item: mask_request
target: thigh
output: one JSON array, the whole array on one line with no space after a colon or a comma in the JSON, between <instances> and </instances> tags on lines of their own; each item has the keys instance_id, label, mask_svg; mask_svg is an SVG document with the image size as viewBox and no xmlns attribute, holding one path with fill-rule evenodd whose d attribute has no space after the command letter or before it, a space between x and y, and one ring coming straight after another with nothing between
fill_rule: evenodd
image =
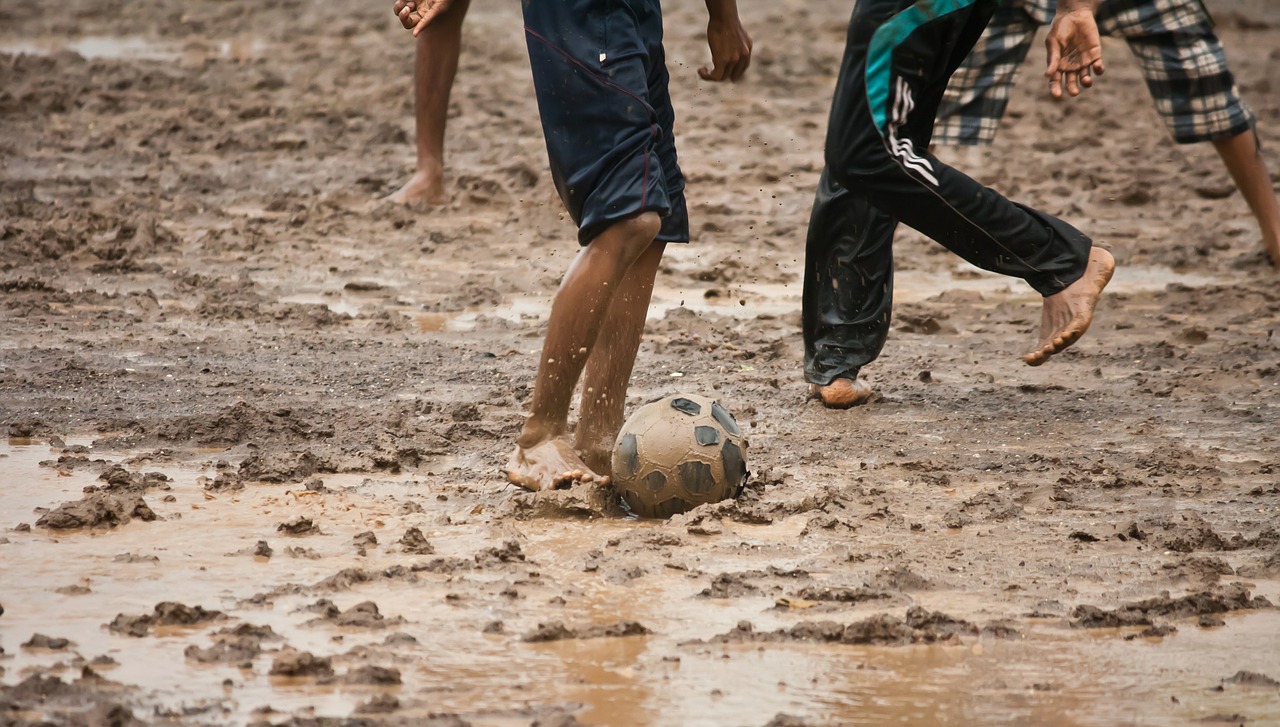
<instances>
[{"instance_id":1,"label":"thigh","mask_svg":"<svg viewBox=\"0 0 1280 727\"><path fill-rule=\"evenodd\" d=\"M672 207L656 147L662 134L659 116L650 100L648 44L627 3L602 0L524 0L523 5L531 66L553 179L568 211L579 226L579 240L584 245L614 222L650 209L668 217Z\"/></svg>"}]
</instances>

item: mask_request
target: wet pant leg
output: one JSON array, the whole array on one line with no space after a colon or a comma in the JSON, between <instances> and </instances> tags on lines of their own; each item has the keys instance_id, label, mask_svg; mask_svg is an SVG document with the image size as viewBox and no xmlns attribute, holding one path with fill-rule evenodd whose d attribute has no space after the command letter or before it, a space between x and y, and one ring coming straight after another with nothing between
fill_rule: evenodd
<instances>
[{"instance_id":1,"label":"wet pant leg","mask_svg":"<svg viewBox=\"0 0 1280 727\"><path fill-rule=\"evenodd\" d=\"M826 286L832 290L805 291L806 373L812 383L825 384L835 377L852 377L880 352L888 332L890 294L882 279L891 274L892 219L908 224L980 268L1020 278L1046 297L1060 291L1083 275L1092 241L1058 218L1013 202L945 164L927 151L936 114L949 78L978 39L997 4L990 0L860 0L854 10L829 124L826 151L827 195L820 190L810 224L807 254L815 255L815 275L806 275L805 286ZM849 266L830 264L856 249Z\"/></svg>"}]
</instances>

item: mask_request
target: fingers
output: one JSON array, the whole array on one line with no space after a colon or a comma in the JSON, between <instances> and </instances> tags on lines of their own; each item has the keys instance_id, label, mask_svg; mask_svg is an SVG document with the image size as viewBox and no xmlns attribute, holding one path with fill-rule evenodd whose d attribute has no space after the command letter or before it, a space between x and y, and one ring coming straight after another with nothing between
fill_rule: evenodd
<instances>
[{"instance_id":1,"label":"fingers","mask_svg":"<svg viewBox=\"0 0 1280 727\"><path fill-rule=\"evenodd\" d=\"M394 7L397 16L405 29L413 29L421 19L416 11L416 4L410 0L398 0Z\"/></svg>"},{"instance_id":2,"label":"fingers","mask_svg":"<svg viewBox=\"0 0 1280 727\"><path fill-rule=\"evenodd\" d=\"M750 64L750 55L749 51L713 63L712 68L700 67L697 72L703 80L718 82L727 80L735 82L743 78Z\"/></svg>"},{"instance_id":3,"label":"fingers","mask_svg":"<svg viewBox=\"0 0 1280 727\"><path fill-rule=\"evenodd\" d=\"M413 28L413 34L415 38L433 21L443 13L448 7L448 2L445 0L425 0L426 8L418 13L420 18Z\"/></svg>"}]
</instances>

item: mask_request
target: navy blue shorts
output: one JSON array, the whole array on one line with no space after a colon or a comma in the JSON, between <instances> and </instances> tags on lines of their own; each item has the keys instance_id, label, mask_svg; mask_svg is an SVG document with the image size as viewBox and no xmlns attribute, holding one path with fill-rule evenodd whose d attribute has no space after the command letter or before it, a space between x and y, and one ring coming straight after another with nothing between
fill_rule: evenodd
<instances>
[{"instance_id":1,"label":"navy blue shorts","mask_svg":"<svg viewBox=\"0 0 1280 727\"><path fill-rule=\"evenodd\" d=\"M678 165L673 132L674 119L662 39L662 21L659 0L523 0L526 37L536 93L554 181L563 202L579 228L579 243L585 245L614 223L648 210L662 216L659 241L684 242L690 238L682 172Z\"/></svg>"}]
</instances>

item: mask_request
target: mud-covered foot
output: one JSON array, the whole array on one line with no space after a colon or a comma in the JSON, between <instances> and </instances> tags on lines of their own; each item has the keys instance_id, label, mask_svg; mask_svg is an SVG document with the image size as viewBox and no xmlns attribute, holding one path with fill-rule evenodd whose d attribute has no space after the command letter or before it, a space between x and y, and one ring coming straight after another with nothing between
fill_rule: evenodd
<instances>
[{"instance_id":1,"label":"mud-covered foot","mask_svg":"<svg viewBox=\"0 0 1280 727\"><path fill-rule=\"evenodd\" d=\"M812 397L820 400L825 407L835 409L844 409L865 403L872 397L873 389L869 384L861 379L836 378L827 385L811 384L809 390Z\"/></svg>"},{"instance_id":2,"label":"mud-covered foot","mask_svg":"<svg viewBox=\"0 0 1280 727\"><path fill-rule=\"evenodd\" d=\"M578 482L594 482L607 483L609 478L595 473L576 453L566 437L548 439L531 447L517 447L504 470L504 474L511 483L532 491L567 488Z\"/></svg>"},{"instance_id":3,"label":"mud-covered foot","mask_svg":"<svg viewBox=\"0 0 1280 727\"><path fill-rule=\"evenodd\" d=\"M446 204L448 200L445 191L442 172L440 174L418 171L399 189L382 199L398 204L409 206L440 206Z\"/></svg>"},{"instance_id":4,"label":"mud-covered foot","mask_svg":"<svg viewBox=\"0 0 1280 727\"><path fill-rule=\"evenodd\" d=\"M1044 298L1043 305L1039 348L1023 357L1026 364L1037 367L1046 362L1049 358L1074 344L1089 328L1097 302L1103 290L1112 277L1115 265L1112 255L1104 249L1093 247L1086 270L1081 278L1057 294Z\"/></svg>"}]
</instances>

